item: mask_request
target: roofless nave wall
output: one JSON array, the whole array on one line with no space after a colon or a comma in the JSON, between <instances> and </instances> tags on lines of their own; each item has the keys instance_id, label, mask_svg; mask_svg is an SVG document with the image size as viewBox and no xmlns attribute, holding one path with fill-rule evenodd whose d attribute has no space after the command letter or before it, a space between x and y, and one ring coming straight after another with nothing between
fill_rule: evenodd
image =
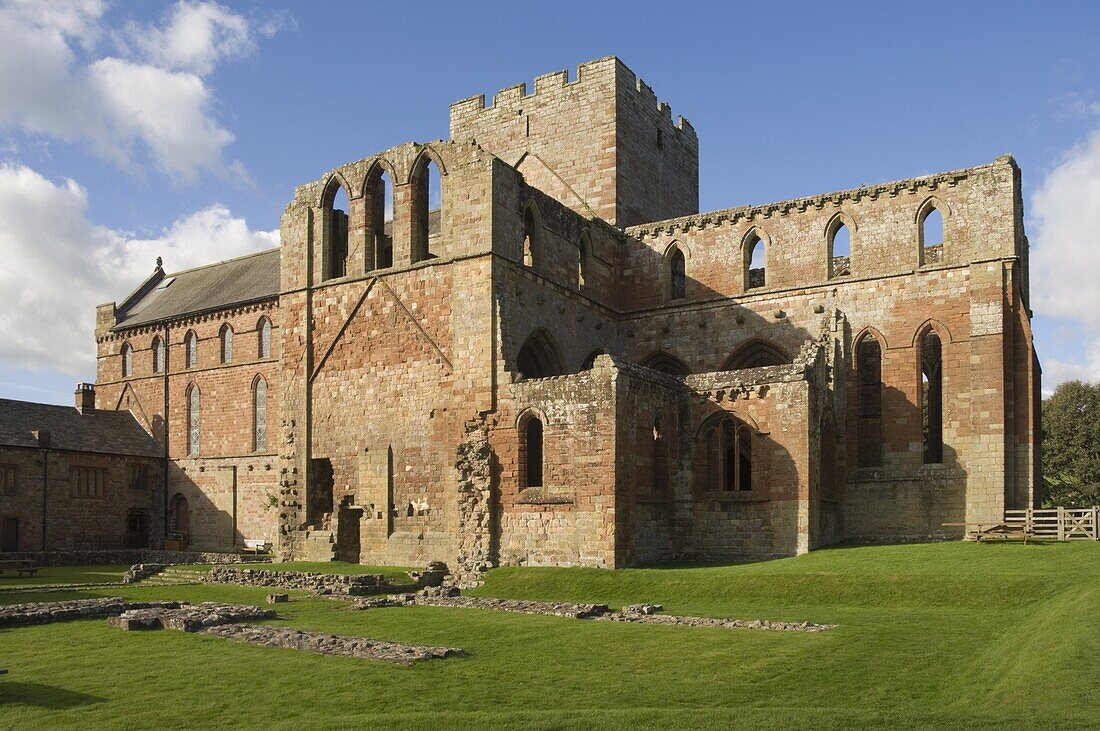
<instances>
[{"instance_id":1,"label":"roofless nave wall","mask_svg":"<svg viewBox=\"0 0 1100 731\"><path fill-rule=\"evenodd\" d=\"M228 547L256 537L275 541L282 556L402 564L439 558L467 569L490 563L616 566L691 558L736 559L790 555L843 539L901 540L949 535L942 523L990 519L1036 500L1039 373L1031 338L1019 170L1009 156L978 167L773 204L698 213L698 142L694 130L617 59L582 64L574 81L563 71L499 93L490 107L478 96L451 105L451 140L399 146L339 167L298 189L283 215L281 250L169 276L159 270L132 298L99 310L99 408L130 408L167 448L168 526L186 526L194 547Z\"/></svg>"}]
</instances>

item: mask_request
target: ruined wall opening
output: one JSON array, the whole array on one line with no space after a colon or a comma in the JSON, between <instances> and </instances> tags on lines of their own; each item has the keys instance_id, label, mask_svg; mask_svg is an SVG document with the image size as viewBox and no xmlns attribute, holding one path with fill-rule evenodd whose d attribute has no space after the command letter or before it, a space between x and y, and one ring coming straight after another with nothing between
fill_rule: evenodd
<instances>
[{"instance_id":1,"label":"ruined wall opening","mask_svg":"<svg viewBox=\"0 0 1100 731\"><path fill-rule=\"evenodd\" d=\"M944 220L943 213L936 202L931 199L923 205L918 214L918 220L920 244L921 265L940 263L943 259L944 233Z\"/></svg>"},{"instance_id":2,"label":"ruined wall opening","mask_svg":"<svg viewBox=\"0 0 1100 731\"><path fill-rule=\"evenodd\" d=\"M669 471L670 467L669 450L669 441L662 428L660 414L654 417L652 429L651 457L652 469L651 492L657 496L663 496L667 494L669 489Z\"/></svg>"},{"instance_id":3,"label":"ruined wall opening","mask_svg":"<svg viewBox=\"0 0 1100 731\"><path fill-rule=\"evenodd\" d=\"M595 360L601 355L605 355L607 352L601 349L597 349L590 353L583 361L580 370L583 371L591 370L595 364Z\"/></svg>"},{"instance_id":4,"label":"ruined wall opening","mask_svg":"<svg viewBox=\"0 0 1100 731\"><path fill-rule=\"evenodd\" d=\"M924 464L940 464L943 460L942 410L943 406L942 379L942 347L940 337L930 329L920 339L920 356L923 458Z\"/></svg>"},{"instance_id":5,"label":"ruined wall opening","mask_svg":"<svg viewBox=\"0 0 1100 731\"><path fill-rule=\"evenodd\" d=\"M521 348L517 358L516 366L521 379L541 378L560 375L564 373L563 360L557 347L545 331L537 330L529 336Z\"/></svg>"},{"instance_id":6,"label":"ruined wall opening","mask_svg":"<svg viewBox=\"0 0 1100 731\"><path fill-rule=\"evenodd\" d=\"M689 367L681 360L675 356L663 351L653 354L641 364L646 367L675 377L684 377L691 374Z\"/></svg>"},{"instance_id":7,"label":"ruined wall opening","mask_svg":"<svg viewBox=\"0 0 1100 731\"><path fill-rule=\"evenodd\" d=\"M528 268L537 269L540 263L541 253L541 247L540 234L541 224L536 205L532 201L525 210L523 224L522 264Z\"/></svg>"},{"instance_id":8,"label":"ruined wall opening","mask_svg":"<svg viewBox=\"0 0 1100 731\"><path fill-rule=\"evenodd\" d=\"M789 364L793 362L791 357L772 343L762 340L753 340L741 346L728 357L721 370L728 371Z\"/></svg>"},{"instance_id":9,"label":"ruined wall opening","mask_svg":"<svg viewBox=\"0 0 1100 731\"><path fill-rule=\"evenodd\" d=\"M371 247L373 269L383 269L392 267L394 262L393 249L393 217L394 213L392 181L386 168L380 164L376 164L367 176L364 186L367 245Z\"/></svg>"},{"instance_id":10,"label":"ruined wall opening","mask_svg":"<svg viewBox=\"0 0 1100 731\"><path fill-rule=\"evenodd\" d=\"M832 220L828 234L829 266L829 277L835 277L847 276L851 274L851 231L849 227L838 215Z\"/></svg>"},{"instance_id":11,"label":"ruined wall opening","mask_svg":"<svg viewBox=\"0 0 1100 731\"><path fill-rule=\"evenodd\" d=\"M412 194L411 198L412 214L412 261L417 262L437 258L439 253L433 250L433 244L437 250L442 226L442 176L438 165L426 151L418 158L412 173Z\"/></svg>"},{"instance_id":12,"label":"ruined wall opening","mask_svg":"<svg viewBox=\"0 0 1100 731\"><path fill-rule=\"evenodd\" d=\"M666 255L666 266L667 270L666 277L668 283L666 295L669 300L677 300L686 298L687 279L686 272L686 258L680 247L674 245Z\"/></svg>"},{"instance_id":13,"label":"ruined wall opening","mask_svg":"<svg viewBox=\"0 0 1100 731\"><path fill-rule=\"evenodd\" d=\"M176 493L171 500L169 510L169 532L178 534L186 544L189 540L190 534L190 511L189 504L185 496L180 493Z\"/></svg>"},{"instance_id":14,"label":"ruined wall opening","mask_svg":"<svg viewBox=\"0 0 1100 731\"><path fill-rule=\"evenodd\" d=\"M345 276L347 269L349 234L348 213L350 206L349 195L337 178L333 177L329 182L322 200L322 212L323 230L322 281Z\"/></svg>"},{"instance_id":15,"label":"ruined wall opening","mask_svg":"<svg viewBox=\"0 0 1100 731\"><path fill-rule=\"evenodd\" d=\"M730 492L751 491L753 476L751 429L730 414L718 414L705 423L701 431L701 443L698 448L706 461L701 470L703 491L711 492Z\"/></svg>"},{"instance_id":16,"label":"ruined wall opening","mask_svg":"<svg viewBox=\"0 0 1100 731\"><path fill-rule=\"evenodd\" d=\"M219 332L220 350L220 360L222 364L230 363L233 358L233 330L229 324L223 324Z\"/></svg>"},{"instance_id":17,"label":"ruined wall opening","mask_svg":"<svg viewBox=\"0 0 1100 731\"><path fill-rule=\"evenodd\" d=\"M766 274L767 262L767 248L765 243L757 232L753 231L748 236L744 245L744 274L745 290L765 287L767 280Z\"/></svg>"},{"instance_id":18,"label":"ruined wall opening","mask_svg":"<svg viewBox=\"0 0 1100 731\"><path fill-rule=\"evenodd\" d=\"M521 424L520 433L520 457L519 461L520 473L520 489L543 487L543 469L544 427L540 418L532 414L526 417Z\"/></svg>"},{"instance_id":19,"label":"ruined wall opening","mask_svg":"<svg viewBox=\"0 0 1100 731\"><path fill-rule=\"evenodd\" d=\"M590 267L590 260L592 248L590 238L588 232L583 232L578 242L577 257L577 284L578 290L584 290L588 279Z\"/></svg>"},{"instance_id":20,"label":"ruined wall opening","mask_svg":"<svg viewBox=\"0 0 1100 731\"><path fill-rule=\"evenodd\" d=\"M882 465L882 380L881 376L882 350L878 340L869 335L860 340L856 348L857 408L857 465L861 468L874 468Z\"/></svg>"}]
</instances>

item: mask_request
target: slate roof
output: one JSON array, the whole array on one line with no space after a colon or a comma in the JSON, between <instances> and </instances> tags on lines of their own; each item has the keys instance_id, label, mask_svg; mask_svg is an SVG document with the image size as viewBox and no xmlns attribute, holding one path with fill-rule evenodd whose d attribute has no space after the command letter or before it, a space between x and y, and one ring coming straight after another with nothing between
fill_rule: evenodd
<instances>
[{"instance_id":1,"label":"slate roof","mask_svg":"<svg viewBox=\"0 0 1100 731\"><path fill-rule=\"evenodd\" d=\"M114 330L126 329L162 320L276 297L280 287L280 249L276 247L253 254L152 279L145 283L120 305Z\"/></svg>"},{"instance_id":2,"label":"slate roof","mask_svg":"<svg viewBox=\"0 0 1100 731\"><path fill-rule=\"evenodd\" d=\"M142 427L129 411L96 410L81 414L76 408L5 399L0 399L0 446L37 447L38 443L31 431L41 430L50 432L50 449L163 458L163 449Z\"/></svg>"}]
</instances>

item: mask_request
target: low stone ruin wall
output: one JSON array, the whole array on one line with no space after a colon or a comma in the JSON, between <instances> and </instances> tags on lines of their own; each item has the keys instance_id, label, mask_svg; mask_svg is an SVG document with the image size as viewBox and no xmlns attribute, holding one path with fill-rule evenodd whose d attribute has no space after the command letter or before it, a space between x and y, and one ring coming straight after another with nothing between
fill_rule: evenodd
<instances>
[{"instance_id":1,"label":"low stone ruin wall","mask_svg":"<svg viewBox=\"0 0 1100 731\"><path fill-rule=\"evenodd\" d=\"M178 602L153 601L149 602L129 602L117 597L22 604L0 605L0 628L25 626L72 620L104 618L119 615L129 610L157 608L168 609L176 609L182 605Z\"/></svg>"},{"instance_id":2,"label":"low stone ruin wall","mask_svg":"<svg viewBox=\"0 0 1100 731\"><path fill-rule=\"evenodd\" d=\"M213 627L244 621L273 619L277 616L274 610L246 605L235 605L212 602L206 602L195 605L184 604L173 607L159 607L131 608L118 615L109 617L107 622L112 626L127 630L141 630L174 629L186 632L197 632Z\"/></svg>"},{"instance_id":3,"label":"low stone ruin wall","mask_svg":"<svg viewBox=\"0 0 1100 731\"><path fill-rule=\"evenodd\" d=\"M243 568L230 566L217 566L204 576L205 582L266 587L293 590L305 590L324 595L362 596L386 591L390 588L381 574L347 575Z\"/></svg>"},{"instance_id":4,"label":"low stone ruin wall","mask_svg":"<svg viewBox=\"0 0 1100 731\"><path fill-rule=\"evenodd\" d=\"M585 619L676 626L734 629L758 629L778 631L819 632L835 627L826 624L786 622L765 620L747 620L665 615L656 613L662 611L661 605L650 604L632 605L612 613L607 605L548 602L451 595L444 591L434 592L429 591L413 594L403 594L357 600L354 609L406 606L432 606L457 607L554 616L575 619Z\"/></svg>"},{"instance_id":5,"label":"low stone ruin wall","mask_svg":"<svg viewBox=\"0 0 1100 731\"><path fill-rule=\"evenodd\" d=\"M135 564L123 575L122 584L133 584L160 573L166 568L166 564L152 563L147 563L143 564Z\"/></svg>"},{"instance_id":6,"label":"low stone ruin wall","mask_svg":"<svg viewBox=\"0 0 1100 731\"><path fill-rule=\"evenodd\" d=\"M436 659L466 654L459 648L422 646L388 642L358 637L350 637L318 632L306 632L284 627L237 625L229 624L205 629L204 633L260 646L286 648L329 655L381 660L406 665L421 660Z\"/></svg>"},{"instance_id":7,"label":"low stone ruin wall","mask_svg":"<svg viewBox=\"0 0 1100 731\"><path fill-rule=\"evenodd\" d=\"M130 549L126 550L97 550L20 552L4 553L5 560L24 560L33 562L36 566L121 565L148 564L218 564L271 563L271 558L267 557L233 553L225 553L157 550L149 549Z\"/></svg>"}]
</instances>

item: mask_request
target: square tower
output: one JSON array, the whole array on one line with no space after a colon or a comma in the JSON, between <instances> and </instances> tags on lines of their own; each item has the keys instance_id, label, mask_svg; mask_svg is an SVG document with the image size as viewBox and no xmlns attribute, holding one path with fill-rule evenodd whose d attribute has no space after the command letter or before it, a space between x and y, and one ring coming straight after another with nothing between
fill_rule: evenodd
<instances>
[{"instance_id":1,"label":"square tower","mask_svg":"<svg viewBox=\"0 0 1100 731\"><path fill-rule=\"evenodd\" d=\"M533 94L528 94L524 83L500 91L487 109L484 94L452 103L450 110L450 137L456 141L472 140L520 170L529 182L585 216L595 215L622 227L698 213L698 139L690 123L682 117L674 122L669 105L658 101L652 89L614 56L580 64L576 79L570 82L567 70L536 77Z\"/></svg>"}]
</instances>

